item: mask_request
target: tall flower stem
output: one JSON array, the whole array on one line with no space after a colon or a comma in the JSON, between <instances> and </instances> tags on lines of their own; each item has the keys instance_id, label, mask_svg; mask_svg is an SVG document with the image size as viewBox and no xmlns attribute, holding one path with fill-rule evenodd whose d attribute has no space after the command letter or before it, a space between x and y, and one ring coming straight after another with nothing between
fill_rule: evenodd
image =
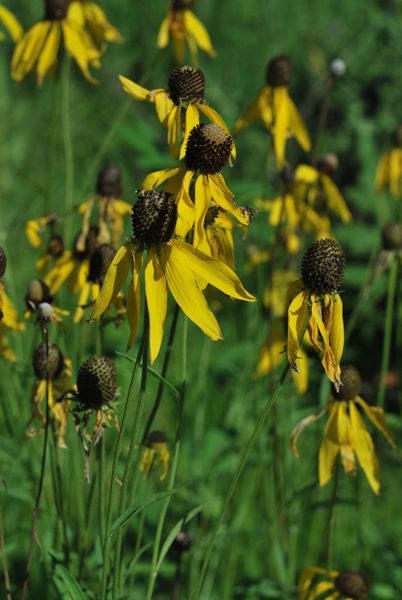
<instances>
[{"instance_id":1,"label":"tall flower stem","mask_svg":"<svg viewBox=\"0 0 402 600\"><path fill-rule=\"evenodd\" d=\"M147 316L146 329L146 334L142 357L142 367L140 387L139 393L137 399L132 431L130 433L130 443L126 459L119 502L118 517L123 513L126 504L127 494L130 479L130 475L133 471L133 466L134 454L139 445L139 433L145 401L147 383L148 365L149 346L148 323L148 318ZM121 552L123 537L123 527L119 527L117 534L114 565L114 572L113 599L118 600L119 596L121 561ZM132 495L135 495L138 478L138 468L135 468L135 487ZM148 315L147 308L146 315Z\"/></svg>"},{"instance_id":2,"label":"tall flower stem","mask_svg":"<svg viewBox=\"0 0 402 600\"><path fill-rule=\"evenodd\" d=\"M74 160L71 130L70 105L70 84L71 58L66 55L63 67L62 84L62 134L64 153L65 197L65 214L68 215L73 207L74 197ZM64 237L67 242L69 238L71 219L66 218L64 226Z\"/></svg>"},{"instance_id":3,"label":"tall flower stem","mask_svg":"<svg viewBox=\"0 0 402 600\"><path fill-rule=\"evenodd\" d=\"M32 562L34 542L37 536L36 527L37 520L39 513L40 504L43 488L45 472L47 454L49 427L49 388L50 384L49 367L49 340L47 326L44 329L44 338L46 362L46 379L45 416L44 437L41 462L39 478L34 507L32 513L31 530L25 574L22 589L21 600L25 600L28 590L29 576Z\"/></svg>"},{"instance_id":4,"label":"tall flower stem","mask_svg":"<svg viewBox=\"0 0 402 600\"><path fill-rule=\"evenodd\" d=\"M389 367L392 337L395 297L397 284L398 268L399 257L394 256L391 264L388 281L387 299L385 319L381 369L379 386L377 400L377 404L380 408L384 406L386 386L386 378Z\"/></svg>"},{"instance_id":5,"label":"tall flower stem","mask_svg":"<svg viewBox=\"0 0 402 600\"><path fill-rule=\"evenodd\" d=\"M235 494L243 472L252 449L276 401L290 369L290 365L288 362L284 368L277 384L271 396L267 401L262 410L258 416L251 434L244 447L239 460L237 468L232 478L225 496L221 510L212 530L210 540L206 550L199 577L193 594L190 600L196 600L200 597L217 537L219 531L228 511L230 503ZM311 316L311 306L307 311L306 318L298 338L298 343L300 347Z\"/></svg>"},{"instance_id":6,"label":"tall flower stem","mask_svg":"<svg viewBox=\"0 0 402 600\"><path fill-rule=\"evenodd\" d=\"M170 476L168 486L168 493L173 490L175 482L179 456L181 440L181 434L187 372L187 336L188 322L186 318L184 323L183 332L182 357L182 383L180 388L180 392L178 400L178 414L175 441L175 446ZM153 592L159 570L158 565L159 553L164 525L171 498L171 494L166 496L160 511L154 542L150 574L147 593L146 600L152 600Z\"/></svg>"},{"instance_id":7,"label":"tall flower stem","mask_svg":"<svg viewBox=\"0 0 402 600\"><path fill-rule=\"evenodd\" d=\"M321 108L318 120L318 124L316 132L315 139L313 146L311 158L313 166L316 162L318 157L321 138L326 125L327 120L329 111L331 97L335 79L334 80L334 75L330 74L326 84L322 101Z\"/></svg>"},{"instance_id":8,"label":"tall flower stem","mask_svg":"<svg viewBox=\"0 0 402 600\"><path fill-rule=\"evenodd\" d=\"M333 538L335 522L335 509L337 497L338 484L339 478L339 458L336 462L333 487L330 504L328 517L327 534L327 568L330 569L332 568L332 562Z\"/></svg>"},{"instance_id":9,"label":"tall flower stem","mask_svg":"<svg viewBox=\"0 0 402 600\"><path fill-rule=\"evenodd\" d=\"M136 359L134 363L131 377L123 410L120 428L117 439L113 458L111 475L106 513L105 534L103 542L103 560L102 571L101 594L102 600L106 600L108 571L109 567L109 552L111 539L108 534L111 525L112 509L114 500L117 470L123 440L127 424L127 415L129 402L138 366L144 351L144 347L147 342L148 330L148 318L147 311L145 311L143 332Z\"/></svg>"}]
</instances>

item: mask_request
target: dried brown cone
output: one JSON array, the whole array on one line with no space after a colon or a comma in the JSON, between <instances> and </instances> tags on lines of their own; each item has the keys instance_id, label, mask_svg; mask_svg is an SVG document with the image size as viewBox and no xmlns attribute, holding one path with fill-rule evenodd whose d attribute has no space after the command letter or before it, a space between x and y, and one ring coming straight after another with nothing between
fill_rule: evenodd
<instances>
[{"instance_id":1,"label":"dried brown cone","mask_svg":"<svg viewBox=\"0 0 402 600\"><path fill-rule=\"evenodd\" d=\"M137 192L138 199L132 210L132 227L134 240L142 245L150 246L168 242L173 237L177 220L177 207L174 199L173 194L167 192L147 191L142 190Z\"/></svg>"},{"instance_id":2,"label":"dried brown cone","mask_svg":"<svg viewBox=\"0 0 402 600\"><path fill-rule=\"evenodd\" d=\"M50 293L50 290L48 286L43 280L39 279L34 279L30 281L28 287L27 292L25 296L25 302L28 310L32 310L37 307L44 302L52 305L53 299Z\"/></svg>"},{"instance_id":3,"label":"dried brown cone","mask_svg":"<svg viewBox=\"0 0 402 600\"><path fill-rule=\"evenodd\" d=\"M358 572L352 571L346 571L340 573L335 580L335 586L337 590L343 594L345 598L351 598L354 600L359 600L365 597L369 591L369 584L365 577Z\"/></svg>"},{"instance_id":4,"label":"dried brown cone","mask_svg":"<svg viewBox=\"0 0 402 600\"><path fill-rule=\"evenodd\" d=\"M48 375L51 381L55 380L62 374L64 363L64 359L60 350L56 344L50 343L47 356L46 343L42 343L33 351L32 363L35 374L38 380L46 380Z\"/></svg>"},{"instance_id":5,"label":"dried brown cone","mask_svg":"<svg viewBox=\"0 0 402 600\"><path fill-rule=\"evenodd\" d=\"M90 259L89 266L88 281L96 283L101 283L106 275L107 270L111 263L116 253L115 249L112 245L108 244L102 244L96 248Z\"/></svg>"},{"instance_id":6,"label":"dried brown cone","mask_svg":"<svg viewBox=\"0 0 402 600\"><path fill-rule=\"evenodd\" d=\"M150 432L147 438L146 442L146 446L150 448L152 448L153 443L154 444L163 444L167 443L167 438L164 432L157 430Z\"/></svg>"},{"instance_id":7,"label":"dried brown cone","mask_svg":"<svg viewBox=\"0 0 402 600\"><path fill-rule=\"evenodd\" d=\"M342 366L341 371L341 387L338 393L334 388L333 393L334 397L338 400L343 400L347 401L351 400L360 394L361 390L362 382L361 377L359 371L352 365L348 364Z\"/></svg>"},{"instance_id":8,"label":"dried brown cone","mask_svg":"<svg viewBox=\"0 0 402 600\"><path fill-rule=\"evenodd\" d=\"M106 197L120 198L123 194L122 175L121 169L116 165L111 163L104 166L99 173L96 186L96 192L99 196Z\"/></svg>"},{"instance_id":9,"label":"dried brown cone","mask_svg":"<svg viewBox=\"0 0 402 600\"><path fill-rule=\"evenodd\" d=\"M223 128L216 124L199 124L191 130L187 144L184 162L188 169L199 172L203 174L212 174L219 173L229 160L233 145L233 139Z\"/></svg>"},{"instance_id":10,"label":"dried brown cone","mask_svg":"<svg viewBox=\"0 0 402 600\"><path fill-rule=\"evenodd\" d=\"M193 0L172 0L172 10L177 11L179 11L191 8L193 4Z\"/></svg>"},{"instance_id":11,"label":"dried brown cone","mask_svg":"<svg viewBox=\"0 0 402 600\"><path fill-rule=\"evenodd\" d=\"M389 223L384 226L381 233L382 239L382 245L384 250L395 251L402 250L402 223L396 222L392 222L394 223Z\"/></svg>"},{"instance_id":12,"label":"dried brown cone","mask_svg":"<svg viewBox=\"0 0 402 600\"><path fill-rule=\"evenodd\" d=\"M45 20L62 20L66 18L70 1L71 0L44 0L45 4Z\"/></svg>"},{"instance_id":13,"label":"dried brown cone","mask_svg":"<svg viewBox=\"0 0 402 600\"><path fill-rule=\"evenodd\" d=\"M272 87L281 87L289 85L292 74L292 68L290 60L288 56L284 55L279 55L271 59L269 63L268 62L266 77L268 85Z\"/></svg>"},{"instance_id":14,"label":"dried brown cone","mask_svg":"<svg viewBox=\"0 0 402 600\"><path fill-rule=\"evenodd\" d=\"M0 280L4 275L6 270L7 264L7 257L5 252L3 248L0 247Z\"/></svg>"},{"instance_id":15,"label":"dried brown cone","mask_svg":"<svg viewBox=\"0 0 402 600\"><path fill-rule=\"evenodd\" d=\"M345 264L345 257L343 249L337 241L332 239L322 239L316 241L305 253L302 260L301 275L304 285L312 292L317 295L328 294L335 292L340 288L343 279Z\"/></svg>"},{"instance_id":16,"label":"dried brown cone","mask_svg":"<svg viewBox=\"0 0 402 600\"><path fill-rule=\"evenodd\" d=\"M110 404L116 394L117 386L117 375L115 366L112 360L103 356L92 356L83 363L80 367L77 376L77 384L79 400L86 409L99 409L104 405Z\"/></svg>"},{"instance_id":17,"label":"dried brown cone","mask_svg":"<svg viewBox=\"0 0 402 600\"><path fill-rule=\"evenodd\" d=\"M183 104L195 104L204 101L205 83L205 77L203 73L200 69L187 66L175 68L171 73L168 82L168 88L170 97L176 106Z\"/></svg>"},{"instance_id":18,"label":"dried brown cone","mask_svg":"<svg viewBox=\"0 0 402 600\"><path fill-rule=\"evenodd\" d=\"M59 258L63 255L65 247L64 242L62 236L57 234L53 234L50 238L48 242L47 249L47 253L51 255L53 259Z\"/></svg>"}]
</instances>

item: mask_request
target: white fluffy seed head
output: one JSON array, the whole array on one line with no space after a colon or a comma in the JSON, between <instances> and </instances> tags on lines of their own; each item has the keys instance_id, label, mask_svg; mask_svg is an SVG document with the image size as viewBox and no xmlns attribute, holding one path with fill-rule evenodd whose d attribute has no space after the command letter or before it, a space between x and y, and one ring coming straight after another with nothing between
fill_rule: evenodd
<instances>
[{"instance_id":1,"label":"white fluffy seed head","mask_svg":"<svg viewBox=\"0 0 402 600\"><path fill-rule=\"evenodd\" d=\"M336 58L330 62L330 70L333 76L336 77L342 77L346 72L346 64L343 59L339 58Z\"/></svg>"}]
</instances>

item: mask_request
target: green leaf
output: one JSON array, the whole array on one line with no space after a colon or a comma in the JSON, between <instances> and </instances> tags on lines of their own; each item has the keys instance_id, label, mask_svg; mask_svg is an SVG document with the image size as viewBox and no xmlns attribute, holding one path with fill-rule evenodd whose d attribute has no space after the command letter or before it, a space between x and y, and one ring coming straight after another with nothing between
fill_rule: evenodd
<instances>
[{"instance_id":1,"label":"green leaf","mask_svg":"<svg viewBox=\"0 0 402 600\"><path fill-rule=\"evenodd\" d=\"M58 589L64 596L73 600L86 600L86 596L79 584L76 580L66 568L61 564L57 564L54 571L54 577L58 577Z\"/></svg>"},{"instance_id":2,"label":"green leaf","mask_svg":"<svg viewBox=\"0 0 402 600\"><path fill-rule=\"evenodd\" d=\"M162 547L160 553L156 567L156 571L159 571L161 565L169 549L178 533L182 530L183 526L195 517L202 509L202 504L193 509L188 513L186 517L181 518L170 531Z\"/></svg>"}]
</instances>

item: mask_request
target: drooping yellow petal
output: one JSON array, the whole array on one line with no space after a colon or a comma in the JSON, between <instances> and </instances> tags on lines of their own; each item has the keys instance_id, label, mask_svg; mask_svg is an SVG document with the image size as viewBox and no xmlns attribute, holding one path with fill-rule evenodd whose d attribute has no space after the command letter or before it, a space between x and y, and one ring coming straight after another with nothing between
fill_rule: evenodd
<instances>
[{"instance_id":1,"label":"drooping yellow petal","mask_svg":"<svg viewBox=\"0 0 402 600\"><path fill-rule=\"evenodd\" d=\"M79 323L82 319L84 315L84 306L87 305L91 290L91 282L86 281L84 285L81 289L80 294L78 300L78 306L75 312L73 320L74 323Z\"/></svg>"},{"instance_id":2,"label":"drooping yellow petal","mask_svg":"<svg viewBox=\"0 0 402 600\"><path fill-rule=\"evenodd\" d=\"M301 116L292 99L288 95L288 111L289 127L291 134L295 136L300 145L305 152L310 151L311 147L311 140L308 131L304 122Z\"/></svg>"},{"instance_id":3,"label":"drooping yellow petal","mask_svg":"<svg viewBox=\"0 0 402 600\"><path fill-rule=\"evenodd\" d=\"M136 100L144 101L148 100L149 92L151 91L137 84L129 79L125 77L120 75L119 79L123 87L124 91L134 98Z\"/></svg>"},{"instance_id":4,"label":"drooping yellow petal","mask_svg":"<svg viewBox=\"0 0 402 600\"><path fill-rule=\"evenodd\" d=\"M309 381L308 373L308 359L307 355L301 347L299 347L298 354L298 361L299 359L298 368L298 372L292 369L292 377L296 387L297 391L300 395L304 395L308 388L308 379Z\"/></svg>"},{"instance_id":5,"label":"drooping yellow petal","mask_svg":"<svg viewBox=\"0 0 402 600\"><path fill-rule=\"evenodd\" d=\"M141 185L142 189L147 190L154 189L169 179L181 172L184 174L185 170L181 167L175 167L153 172L147 175L143 181Z\"/></svg>"},{"instance_id":6,"label":"drooping yellow petal","mask_svg":"<svg viewBox=\"0 0 402 600\"><path fill-rule=\"evenodd\" d=\"M371 422L382 434L393 448L397 447L396 446L395 440L393 435L388 428L385 418L384 411L382 408L368 405L359 395L353 399L357 403L362 407L366 415Z\"/></svg>"},{"instance_id":7,"label":"drooping yellow petal","mask_svg":"<svg viewBox=\"0 0 402 600\"><path fill-rule=\"evenodd\" d=\"M16 17L4 6L0 5L0 22L2 22L9 32L14 42L16 42L22 37L23 31L22 27Z\"/></svg>"},{"instance_id":8,"label":"drooping yellow petal","mask_svg":"<svg viewBox=\"0 0 402 600\"><path fill-rule=\"evenodd\" d=\"M340 450L339 446L338 425L338 415L341 402L333 402L329 408L329 417L324 432L324 437L319 452L319 482L321 486L326 485L331 479L335 463Z\"/></svg>"},{"instance_id":9,"label":"drooping yellow petal","mask_svg":"<svg viewBox=\"0 0 402 600\"><path fill-rule=\"evenodd\" d=\"M146 296L149 316L150 332L150 363L153 364L159 353L160 347L162 342L167 308L167 287L165 275L157 257L155 250L152 247L148 255L148 259L145 271L145 280Z\"/></svg>"},{"instance_id":10,"label":"drooping yellow petal","mask_svg":"<svg viewBox=\"0 0 402 600\"><path fill-rule=\"evenodd\" d=\"M91 314L91 319L98 319L116 297L121 289L127 276L131 261L131 256L132 248L131 244L124 244L117 252L107 271L101 290Z\"/></svg>"},{"instance_id":11,"label":"drooping yellow petal","mask_svg":"<svg viewBox=\"0 0 402 600\"><path fill-rule=\"evenodd\" d=\"M152 90L149 95L150 99L154 101L157 114L159 120L162 124L167 125L167 119L170 114L175 106L173 102L170 98L166 91L162 90Z\"/></svg>"},{"instance_id":12,"label":"drooping yellow petal","mask_svg":"<svg viewBox=\"0 0 402 600\"><path fill-rule=\"evenodd\" d=\"M167 120L168 136L168 143L171 155L174 159L178 157L179 150L178 150L181 125L181 110L179 106L175 106L170 113Z\"/></svg>"},{"instance_id":13,"label":"drooping yellow petal","mask_svg":"<svg viewBox=\"0 0 402 600\"><path fill-rule=\"evenodd\" d=\"M296 168L295 173L295 179L297 182L314 183L318 180L320 175L318 171L314 167L305 164L301 164Z\"/></svg>"},{"instance_id":14,"label":"drooping yellow petal","mask_svg":"<svg viewBox=\"0 0 402 600\"><path fill-rule=\"evenodd\" d=\"M59 22L53 22L46 39L41 53L39 57L37 67L38 85L42 84L44 78L53 67L56 62L60 44L61 32Z\"/></svg>"},{"instance_id":15,"label":"drooping yellow petal","mask_svg":"<svg viewBox=\"0 0 402 600\"><path fill-rule=\"evenodd\" d=\"M170 18L168 15L162 22L159 30L157 40L157 44L158 48L164 48L168 45L169 41L169 36Z\"/></svg>"},{"instance_id":16,"label":"drooping yellow petal","mask_svg":"<svg viewBox=\"0 0 402 600\"><path fill-rule=\"evenodd\" d=\"M180 237L184 239L193 226L195 217L195 207L190 197L190 186L194 173L191 171L186 171L183 177L180 173L170 180L168 186L166 186L166 191L172 191L172 193L177 193L176 200L177 204L178 218L176 226L176 234ZM179 188L178 194L177 192L177 188Z\"/></svg>"},{"instance_id":17,"label":"drooping yellow petal","mask_svg":"<svg viewBox=\"0 0 402 600\"><path fill-rule=\"evenodd\" d=\"M132 255L132 266L133 276L129 287L127 301L127 317L130 329L130 335L128 343L128 348L130 348L136 337L138 330L140 314L140 272L142 264L142 254Z\"/></svg>"},{"instance_id":18,"label":"drooping yellow petal","mask_svg":"<svg viewBox=\"0 0 402 600\"><path fill-rule=\"evenodd\" d=\"M186 147L189 135L192 129L199 124L199 113L197 108L194 104L189 104L185 110L185 125L183 141L181 146L179 158L184 159ZM202 106L201 104L200 110Z\"/></svg>"},{"instance_id":19,"label":"drooping yellow petal","mask_svg":"<svg viewBox=\"0 0 402 600\"><path fill-rule=\"evenodd\" d=\"M31 71L41 52L44 43L51 25L50 21L40 21L31 27L27 33L20 39L15 48L12 60L11 73L14 80L19 81L23 79L27 73Z\"/></svg>"},{"instance_id":20,"label":"drooping yellow petal","mask_svg":"<svg viewBox=\"0 0 402 600\"><path fill-rule=\"evenodd\" d=\"M76 61L81 71L88 81L92 83L97 83L96 79L91 74L89 70L89 65L99 66L99 54L91 43L89 36L79 25L72 21L70 22L66 20L60 22L63 31L65 48L67 53Z\"/></svg>"},{"instance_id":21,"label":"drooping yellow petal","mask_svg":"<svg viewBox=\"0 0 402 600\"><path fill-rule=\"evenodd\" d=\"M283 361L284 351L286 347L286 342L281 323L275 320L261 349L256 374L254 374L258 377L269 373L273 370Z\"/></svg>"},{"instance_id":22,"label":"drooping yellow petal","mask_svg":"<svg viewBox=\"0 0 402 600\"><path fill-rule=\"evenodd\" d=\"M348 474L354 475L356 471L356 462L354 453L354 449L351 432L351 422L347 410L347 402L339 402L340 405L338 411L338 420L337 427L338 441L342 463L345 473Z\"/></svg>"},{"instance_id":23,"label":"drooping yellow petal","mask_svg":"<svg viewBox=\"0 0 402 600\"><path fill-rule=\"evenodd\" d=\"M2 316L0 323L10 329L17 331L25 331L25 324L20 321L16 308L0 283L0 309Z\"/></svg>"},{"instance_id":24,"label":"drooping yellow petal","mask_svg":"<svg viewBox=\"0 0 402 600\"><path fill-rule=\"evenodd\" d=\"M352 216L347 206L345 201L340 192L338 188L328 175L322 174L321 179L323 184L324 190L326 193L328 208L333 212L339 216L343 223L348 223L352 221Z\"/></svg>"},{"instance_id":25,"label":"drooping yellow petal","mask_svg":"<svg viewBox=\"0 0 402 600\"><path fill-rule=\"evenodd\" d=\"M378 477L378 472L379 468L378 461L376 456L373 442L365 426L360 414L353 401L349 401L350 420L351 424L351 435L354 449L360 464L367 478L369 483L375 494L379 494L380 490L380 485Z\"/></svg>"},{"instance_id":26,"label":"drooping yellow petal","mask_svg":"<svg viewBox=\"0 0 402 600\"><path fill-rule=\"evenodd\" d=\"M51 295L56 293L67 279L71 276L75 268L75 262L71 252L67 251L65 255L56 261L53 267L45 277L44 282L49 286Z\"/></svg>"},{"instance_id":27,"label":"drooping yellow petal","mask_svg":"<svg viewBox=\"0 0 402 600\"><path fill-rule=\"evenodd\" d=\"M274 121L272 129L275 153L277 164L279 168L283 168L285 161L285 147L288 134L290 99L286 87L277 87L273 89L273 105Z\"/></svg>"},{"instance_id":28,"label":"drooping yellow petal","mask_svg":"<svg viewBox=\"0 0 402 600\"><path fill-rule=\"evenodd\" d=\"M174 255L178 262L185 262L188 267L197 275L224 293L232 298L250 302L256 301L255 297L245 290L238 276L225 264L201 252L184 242L177 240L172 240L168 243L174 251L170 256Z\"/></svg>"},{"instance_id":29,"label":"drooping yellow petal","mask_svg":"<svg viewBox=\"0 0 402 600\"><path fill-rule=\"evenodd\" d=\"M204 296L197 286L195 280L194 274L187 261L187 255L174 245L177 243L172 241L169 245L163 246L162 251L162 267L164 270L169 288L176 301L188 318L192 321L205 333L213 340L222 339L222 335L218 324L214 315L209 308Z\"/></svg>"},{"instance_id":30,"label":"drooping yellow petal","mask_svg":"<svg viewBox=\"0 0 402 600\"><path fill-rule=\"evenodd\" d=\"M302 419L293 429L291 433L290 440L290 444L291 450L295 457L299 459L300 455L297 448L297 442L301 434L307 426L315 422L321 418L325 414L325 410L316 415L310 415Z\"/></svg>"},{"instance_id":31,"label":"drooping yellow petal","mask_svg":"<svg viewBox=\"0 0 402 600\"><path fill-rule=\"evenodd\" d=\"M312 320L316 326L320 336L320 341L315 340L317 345L322 344L323 355L322 358L322 364L326 372L329 379L334 383L335 387L339 388L340 384L340 367L330 343L330 334L336 342L336 348L338 353L343 350L343 332L339 328L340 323L343 327L342 312L342 305L340 301L336 307L337 323L332 334L332 327L329 332L323 318L323 310L321 304L321 300L319 296L312 294ZM335 303L330 299L329 307L324 309L324 318L327 318L328 311L333 311ZM332 314L331 319L332 322Z\"/></svg>"},{"instance_id":32,"label":"drooping yellow petal","mask_svg":"<svg viewBox=\"0 0 402 600\"><path fill-rule=\"evenodd\" d=\"M401 195L401 187L402 165L402 151L398 148L393 148L389 154L389 188L391 193L398 199Z\"/></svg>"},{"instance_id":33,"label":"drooping yellow petal","mask_svg":"<svg viewBox=\"0 0 402 600\"><path fill-rule=\"evenodd\" d=\"M212 44L208 33L205 27L195 15L192 11L185 9L183 13L184 24L187 36L193 38L196 44L203 50L212 57L216 57L216 53L212 46Z\"/></svg>"},{"instance_id":34,"label":"drooping yellow petal","mask_svg":"<svg viewBox=\"0 0 402 600\"><path fill-rule=\"evenodd\" d=\"M336 364L336 380L340 379L340 364L344 347L344 334L343 311L342 299L338 293L333 296L332 302L332 319L331 328L329 334L329 343L333 353Z\"/></svg>"},{"instance_id":35,"label":"drooping yellow petal","mask_svg":"<svg viewBox=\"0 0 402 600\"><path fill-rule=\"evenodd\" d=\"M211 199L208 176L200 175L196 178L194 195L195 201L195 212L194 235L194 247L202 250L202 248L206 239L204 224L206 215L211 204Z\"/></svg>"},{"instance_id":36,"label":"drooping yellow petal","mask_svg":"<svg viewBox=\"0 0 402 600\"><path fill-rule=\"evenodd\" d=\"M255 120L260 117L260 113L258 100L256 99L248 106L245 112L242 116L237 119L233 128L233 134L236 135L242 131L246 127Z\"/></svg>"},{"instance_id":37,"label":"drooping yellow petal","mask_svg":"<svg viewBox=\"0 0 402 600\"><path fill-rule=\"evenodd\" d=\"M298 351L301 341L299 338L306 320L308 311L308 304L309 300L307 292L303 290L296 295L291 302L288 309L288 334L287 349L288 359L291 366L298 373L298 366L296 361L299 357Z\"/></svg>"},{"instance_id":38,"label":"drooping yellow petal","mask_svg":"<svg viewBox=\"0 0 402 600\"><path fill-rule=\"evenodd\" d=\"M205 176L207 178L210 195L211 199L222 208L226 211L230 213L237 208L233 200L233 194L226 185L223 176L220 174L214 174Z\"/></svg>"}]
</instances>

